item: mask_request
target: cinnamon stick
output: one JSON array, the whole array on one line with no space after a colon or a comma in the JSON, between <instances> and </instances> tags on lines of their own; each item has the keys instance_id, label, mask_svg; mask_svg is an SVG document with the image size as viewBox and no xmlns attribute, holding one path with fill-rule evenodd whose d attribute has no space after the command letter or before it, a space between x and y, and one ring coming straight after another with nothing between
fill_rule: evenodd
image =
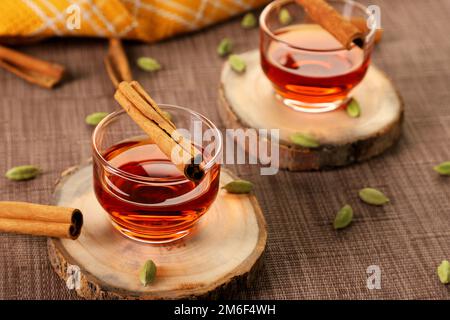
<instances>
[{"instance_id":1,"label":"cinnamon stick","mask_svg":"<svg viewBox=\"0 0 450 320\"><path fill-rule=\"evenodd\" d=\"M62 65L52 63L38 59L3 46L0 46L0 67L16 75L33 84L35 84L48 89L52 88L61 81L64 75L65 69Z\"/></svg>"},{"instance_id":2,"label":"cinnamon stick","mask_svg":"<svg viewBox=\"0 0 450 320\"><path fill-rule=\"evenodd\" d=\"M120 39L112 38L109 41L108 55L104 57L104 61L105 65L108 75L112 82L115 88L117 88L121 81L132 81L133 79L132 75L126 55Z\"/></svg>"},{"instance_id":3,"label":"cinnamon stick","mask_svg":"<svg viewBox=\"0 0 450 320\"><path fill-rule=\"evenodd\" d=\"M80 235L83 222L83 218L82 214L78 209L34 204L21 202L0 202L0 232L8 232L60 238L76 239Z\"/></svg>"},{"instance_id":4,"label":"cinnamon stick","mask_svg":"<svg viewBox=\"0 0 450 320\"><path fill-rule=\"evenodd\" d=\"M129 115L150 137L157 144L161 150L168 158L173 160L175 164L184 174L189 179L195 182L199 182L203 178L204 174L203 164L201 162L202 152L193 145L191 141L180 134L173 123L165 117L159 107L154 101L136 81L124 82L120 83L114 97ZM174 156L178 156L178 161L174 161Z\"/></svg>"},{"instance_id":5,"label":"cinnamon stick","mask_svg":"<svg viewBox=\"0 0 450 320\"><path fill-rule=\"evenodd\" d=\"M324 0L296 0L297 3L303 6L310 18L320 25L334 36L346 49L350 49L353 43L362 48L364 45L364 36L360 29L346 19Z\"/></svg>"}]
</instances>

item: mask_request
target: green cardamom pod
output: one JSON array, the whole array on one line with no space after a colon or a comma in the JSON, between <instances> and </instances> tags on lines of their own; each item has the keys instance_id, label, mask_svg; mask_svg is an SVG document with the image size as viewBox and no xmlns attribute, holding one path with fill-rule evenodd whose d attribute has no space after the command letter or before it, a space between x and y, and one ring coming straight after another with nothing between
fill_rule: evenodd
<instances>
[{"instance_id":1,"label":"green cardamom pod","mask_svg":"<svg viewBox=\"0 0 450 320\"><path fill-rule=\"evenodd\" d=\"M162 67L160 63L155 59L150 57L141 57L137 59L137 65L143 70L149 72L154 72L159 70L163 68Z\"/></svg>"},{"instance_id":2,"label":"green cardamom pod","mask_svg":"<svg viewBox=\"0 0 450 320\"><path fill-rule=\"evenodd\" d=\"M442 284L449 284L450 282L450 262L444 259L437 269L437 273Z\"/></svg>"},{"instance_id":3,"label":"green cardamom pod","mask_svg":"<svg viewBox=\"0 0 450 320\"><path fill-rule=\"evenodd\" d=\"M450 176L450 161L446 162L444 162L434 167L433 169L441 175L443 175Z\"/></svg>"},{"instance_id":4,"label":"green cardamom pod","mask_svg":"<svg viewBox=\"0 0 450 320\"><path fill-rule=\"evenodd\" d=\"M233 70L239 73L243 73L245 71L246 67L246 63L240 56L233 54L231 56L230 54L228 61L230 65Z\"/></svg>"},{"instance_id":5,"label":"green cardamom pod","mask_svg":"<svg viewBox=\"0 0 450 320\"><path fill-rule=\"evenodd\" d=\"M140 280L144 287L151 283L154 279L156 275L157 268L155 264L152 260L147 260L140 270Z\"/></svg>"},{"instance_id":6,"label":"green cardamom pod","mask_svg":"<svg viewBox=\"0 0 450 320\"><path fill-rule=\"evenodd\" d=\"M244 194L249 193L251 192L253 188L253 184L251 182L244 180L239 179L231 182L227 184L223 187L221 187L227 191L227 192L235 194Z\"/></svg>"},{"instance_id":7,"label":"green cardamom pod","mask_svg":"<svg viewBox=\"0 0 450 320\"><path fill-rule=\"evenodd\" d=\"M223 38L225 39L222 39L217 48L217 53L222 57L227 55L232 52L233 46L231 39L227 38Z\"/></svg>"},{"instance_id":8,"label":"green cardamom pod","mask_svg":"<svg viewBox=\"0 0 450 320\"><path fill-rule=\"evenodd\" d=\"M385 204L389 202L389 198L385 196L382 192L376 189L372 188L364 188L359 191L359 196L361 200L368 204L380 206Z\"/></svg>"},{"instance_id":9,"label":"green cardamom pod","mask_svg":"<svg viewBox=\"0 0 450 320\"><path fill-rule=\"evenodd\" d=\"M333 225L335 230L336 229L342 229L346 227L352 222L353 216L353 210L351 206L347 204L339 210L336 216Z\"/></svg>"},{"instance_id":10,"label":"green cardamom pod","mask_svg":"<svg viewBox=\"0 0 450 320\"><path fill-rule=\"evenodd\" d=\"M93 113L87 116L85 119L86 124L94 126L98 125L109 113L105 112L95 112L97 113Z\"/></svg>"},{"instance_id":11,"label":"green cardamom pod","mask_svg":"<svg viewBox=\"0 0 450 320\"><path fill-rule=\"evenodd\" d=\"M357 118L360 116L361 112L359 103L354 99L353 98L347 106L346 110L348 115L353 118Z\"/></svg>"},{"instance_id":12,"label":"green cardamom pod","mask_svg":"<svg viewBox=\"0 0 450 320\"><path fill-rule=\"evenodd\" d=\"M291 141L296 144L306 148L316 148L320 146L319 142L318 142L311 136L306 134L300 133L296 133L290 136Z\"/></svg>"},{"instance_id":13,"label":"green cardamom pod","mask_svg":"<svg viewBox=\"0 0 450 320\"><path fill-rule=\"evenodd\" d=\"M291 15L287 8L282 8L279 13L279 21L282 25L286 25L290 24L293 20Z\"/></svg>"},{"instance_id":14,"label":"green cardamom pod","mask_svg":"<svg viewBox=\"0 0 450 320\"><path fill-rule=\"evenodd\" d=\"M254 14L252 13L247 13L243 18L241 22L241 26L244 28L248 29L256 27L257 23L257 20Z\"/></svg>"},{"instance_id":15,"label":"green cardamom pod","mask_svg":"<svg viewBox=\"0 0 450 320\"><path fill-rule=\"evenodd\" d=\"M14 181L22 181L34 179L36 177L41 173L41 171L38 167L31 165L22 165L24 166L20 166L14 167L7 171L5 175L7 179Z\"/></svg>"}]
</instances>

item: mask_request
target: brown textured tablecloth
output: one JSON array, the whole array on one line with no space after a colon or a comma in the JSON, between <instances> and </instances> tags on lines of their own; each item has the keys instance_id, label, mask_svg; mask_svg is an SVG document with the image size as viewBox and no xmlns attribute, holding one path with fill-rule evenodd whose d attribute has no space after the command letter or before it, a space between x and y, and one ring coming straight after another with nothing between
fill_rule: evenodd
<instances>
[{"instance_id":1,"label":"brown textured tablecloth","mask_svg":"<svg viewBox=\"0 0 450 320\"><path fill-rule=\"evenodd\" d=\"M384 155L365 163L333 171L303 173L281 172L275 176L260 176L258 166L237 166L232 168L239 175L256 183L255 191L268 223L269 235L264 268L253 286L235 298L292 299L406 299L450 299L450 287L441 284L436 275L436 266L444 259L450 259L450 179L440 177L431 169L435 164L450 158L450 0L374 0L369 3L381 5L385 37L374 53L374 62L390 76L403 96L406 107L404 134L398 145ZM0 176L0 200L50 203L54 183L61 171L89 157L91 128L85 125L84 117L94 111L112 111L118 108L112 98L113 89L102 65L107 43L103 41L63 39L50 41L23 48L26 52L67 65L73 78L52 92L26 84L7 72L0 71L0 174L13 166L24 164L37 164L46 171L42 176L30 182L13 183ZM164 66L164 70L153 75L134 69L135 78L149 88L157 101L188 106L206 115L223 127L217 112L219 106L217 89L222 61L216 54L216 45L225 35L234 38L237 52L258 47L258 30L242 30L237 19L199 33L174 39L151 46L136 43L126 44L131 59L146 55L156 57ZM46 239L19 235L0 234L0 299L74 299L78 297L53 272L47 258ZM392 199L391 204L381 208L365 206L357 199L357 191L365 185L384 190ZM351 228L335 233L330 224L339 208L348 201L354 206L355 220ZM369 290L366 285L368 265L379 265L382 272L381 290Z\"/></svg>"}]
</instances>

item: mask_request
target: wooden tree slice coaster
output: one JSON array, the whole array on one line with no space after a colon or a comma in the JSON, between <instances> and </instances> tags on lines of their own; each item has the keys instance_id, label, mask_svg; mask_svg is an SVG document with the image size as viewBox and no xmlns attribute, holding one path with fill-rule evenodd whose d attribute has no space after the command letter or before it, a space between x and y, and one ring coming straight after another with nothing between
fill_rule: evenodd
<instances>
[{"instance_id":1,"label":"wooden tree slice coaster","mask_svg":"<svg viewBox=\"0 0 450 320\"><path fill-rule=\"evenodd\" d=\"M249 283L255 276L261 264L267 236L265 220L256 199L253 195L231 195L221 189L215 202L190 235L174 243L165 245L148 245L124 237L111 225L108 215L101 207L95 197L92 185L92 165L83 165L66 172L58 184L55 194L55 201L57 205L79 208L84 214L84 226L80 236L76 241L70 240L49 238L48 243L49 258L54 269L65 282L71 275L68 269L70 265L78 266L81 271L81 287L76 291L79 296L90 299L181 299L231 297ZM139 270L147 259L152 259L158 267L157 275L153 283L145 287L139 282ZM222 169L220 183L223 185L235 179L229 171Z\"/></svg>"},{"instance_id":2,"label":"wooden tree slice coaster","mask_svg":"<svg viewBox=\"0 0 450 320\"><path fill-rule=\"evenodd\" d=\"M380 154L393 145L400 138L403 115L403 104L399 95L391 82L383 72L371 65L366 76L354 92L355 99L359 102L361 109L361 117L351 119L343 109L318 114L311 114L295 111L285 106L276 98L271 84L260 67L259 51L255 50L239 55L247 62L247 69L245 73L239 74L230 69L229 63L225 63L221 77L220 95L222 104L221 115L227 128L236 129L240 128L273 129L280 129L280 168L296 171L303 170L314 170L342 166L365 160ZM290 140L290 136L296 132L305 133L315 137L321 145L319 148L310 149L294 145Z\"/></svg>"}]
</instances>

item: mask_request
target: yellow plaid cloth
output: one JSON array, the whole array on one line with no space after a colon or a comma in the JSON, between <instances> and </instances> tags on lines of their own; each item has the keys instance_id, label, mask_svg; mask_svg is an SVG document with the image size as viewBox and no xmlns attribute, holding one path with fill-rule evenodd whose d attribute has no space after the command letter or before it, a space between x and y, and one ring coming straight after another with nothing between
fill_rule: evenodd
<instances>
[{"instance_id":1,"label":"yellow plaid cloth","mask_svg":"<svg viewBox=\"0 0 450 320\"><path fill-rule=\"evenodd\" d=\"M0 37L56 36L72 36L117 37L147 41L153 41L169 37L178 33L196 30L258 6L268 2L268 0L0 0ZM68 20L77 16L78 11L80 18L79 29L68 28ZM74 7L76 11L67 10Z\"/></svg>"}]
</instances>

